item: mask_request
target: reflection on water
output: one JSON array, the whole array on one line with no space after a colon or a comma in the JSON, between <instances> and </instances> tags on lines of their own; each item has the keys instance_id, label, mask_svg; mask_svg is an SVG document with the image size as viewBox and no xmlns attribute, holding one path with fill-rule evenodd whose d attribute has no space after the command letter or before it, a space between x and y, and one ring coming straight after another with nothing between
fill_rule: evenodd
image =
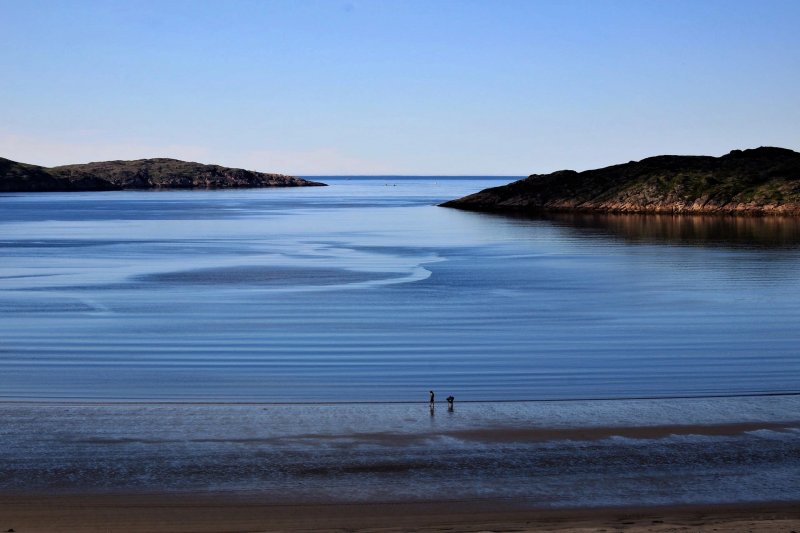
<instances>
[{"instance_id":1,"label":"reflection on water","mask_svg":"<svg viewBox=\"0 0 800 533\"><path fill-rule=\"evenodd\" d=\"M596 232L634 242L665 243L684 245L714 246L757 247L773 248L800 246L800 219L793 217L698 216L651 214L599 214L577 213L550 213L541 218L569 227Z\"/></svg>"}]
</instances>

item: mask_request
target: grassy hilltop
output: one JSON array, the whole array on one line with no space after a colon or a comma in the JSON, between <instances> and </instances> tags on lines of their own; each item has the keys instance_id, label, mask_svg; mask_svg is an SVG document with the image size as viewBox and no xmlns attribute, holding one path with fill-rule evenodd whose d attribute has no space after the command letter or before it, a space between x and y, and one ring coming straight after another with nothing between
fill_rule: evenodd
<instances>
[{"instance_id":1,"label":"grassy hilltop","mask_svg":"<svg viewBox=\"0 0 800 533\"><path fill-rule=\"evenodd\" d=\"M532 175L527 178L504 186L491 188L441 205L468 210L506 212L569 211L629 213L746 214L763 215L767 214L800 215L800 153L781 148L763 147L758 149L735 150L721 157L664 155L599 169L580 172L564 170L542 175Z\"/></svg>"}]
</instances>

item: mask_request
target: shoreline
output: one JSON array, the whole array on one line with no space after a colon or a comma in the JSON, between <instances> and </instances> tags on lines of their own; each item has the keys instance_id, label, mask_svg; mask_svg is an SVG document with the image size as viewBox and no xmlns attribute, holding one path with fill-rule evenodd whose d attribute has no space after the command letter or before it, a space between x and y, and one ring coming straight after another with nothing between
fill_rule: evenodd
<instances>
[{"instance_id":1,"label":"shoreline","mask_svg":"<svg viewBox=\"0 0 800 533\"><path fill-rule=\"evenodd\" d=\"M63 398L59 397L21 398L0 396L0 405L61 406L196 406L261 406L265 407L280 406L353 406L387 405L394 406L410 405L429 406L429 402L425 400L329 400L310 401L230 400L166 399L151 399ZM752 398L791 397L800 396L800 390L787 390L787 391L704 394L677 394L673 395L588 397L501 399L459 399L457 404L530 404L596 402L662 401L681 400L743 399ZM440 400L435 405L446 406L446 401Z\"/></svg>"},{"instance_id":2,"label":"shoreline","mask_svg":"<svg viewBox=\"0 0 800 533\"><path fill-rule=\"evenodd\" d=\"M441 406L441 416L435 420L426 403L357 402L345 403L113 403L9 402L0 400L0 414L5 416L46 418L50 427L64 415L84 425L81 429L71 429L72 435L68 442L74 444L171 443L175 442L277 444L300 440L307 442L337 442L347 438L354 443L376 443L399 447L436 438L450 438L465 442L502 443L539 443L551 441L595 441L613 438L655 440L676 436L737 436L762 430L782 433L800 430L800 418L773 408L772 416L744 416L733 407L711 417L698 417L693 420L686 416L693 410L692 403L685 404L679 412L674 406L665 416L635 419L612 410L609 417L602 417L596 405L593 410L578 409L572 418L555 417L561 412L538 410L539 402L461 402L453 412ZM185 427L181 433L172 433L173 425L164 423L165 417L175 423L189 415L203 417L196 427ZM237 412L242 423L229 425L223 430L215 430L216 418L230 412ZM782 398L794 405L798 403L797 395L784 395L732 398L740 400ZM344 428L330 418L334 412L337 417L349 417ZM483 412L482 407L498 407L507 406L512 410ZM109 418L88 423L98 412ZM663 401L691 402L694 397ZM653 402L658 400L629 400L630 403ZM27 423L28 432L35 432L35 427ZM274 416L281 416L281 423L276 425ZM376 408L382 411L376 420Z\"/></svg>"},{"instance_id":3,"label":"shoreline","mask_svg":"<svg viewBox=\"0 0 800 533\"><path fill-rule=\"evenodd\" d=\"M524 501L483 499L450 501L339 503L273 503L256 494L206 493L141 493L134 494L38 495L0 495L0 531L14 530L20 532L54 531L85 532L108 531L145 531L170 533L181 531L208 532L239 531L428 531L432 532L459 531L471 532L486 531L593 531L619 529L634 532L701 531L797 531L800 527L800 502L763 502L635 507L567 508L527 507Z\"/></svg>"},{"instance_id":4,"label":"shoreline","mask_svg":"<svg viewBox=\"0 0 800 533\"><path fill-rule=\"evenodd\" d=\"M662 207L634 206L621 204L610 206L573 206L568 202L544 207L516 206L459 203L467 197L449 200L436 206L470 212L484 213L527 218L538 218L562 215L591 215L636 216L693 217L705 217L711 220L728 218L733 219L765 219L786 220L797 219L800 215L800 206L783 207L763 206L758 207L706 208L698 208L691 206L679 206L667 205Z\"/></svg>"}]
</instances>

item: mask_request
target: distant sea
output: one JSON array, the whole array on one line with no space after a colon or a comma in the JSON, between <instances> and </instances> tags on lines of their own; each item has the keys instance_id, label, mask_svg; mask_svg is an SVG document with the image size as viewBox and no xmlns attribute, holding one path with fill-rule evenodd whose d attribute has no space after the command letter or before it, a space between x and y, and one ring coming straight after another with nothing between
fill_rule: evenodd
<instances>
[{"instance_id":1,"label":"distant sea","mask_svg":"<svg viewBox=\"0 0 800 533\"><path fill-rule=\"evenodd\" d=\"M800 418L798 414L800 382L800 224L792 219L569 215L528 218L466 212L436 207L440 202L517 179L484 177L314 177L330 187L208 191L139 191L0 195L0 474L0 491L153 490L254 490L324 499L421 499L426 491L444 489L456 497L515 497L544 506L800 499ZM427 410L428 391L456 397L456 409ZM594 428L590 436L569 431Z\"/></svg>"}]
</instances>

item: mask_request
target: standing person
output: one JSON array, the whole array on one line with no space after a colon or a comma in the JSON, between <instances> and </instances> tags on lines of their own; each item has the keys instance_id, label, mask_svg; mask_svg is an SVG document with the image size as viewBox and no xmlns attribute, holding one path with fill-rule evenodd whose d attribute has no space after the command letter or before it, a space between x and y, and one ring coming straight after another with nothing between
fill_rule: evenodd
<instances>
[{"instance_id":1,"label":"standing person","mask_svg":"<svg viewBox=\"0 0 800 533\"><path fill-rule=\"evenodd\" d=\"M434 391L430 390L429 392L430 398L429 397L429 402L431 406L434 405L435 397Z\"/></svg>"},{"instance_id":2,"label":"standing person","mask_svg":"<svg viewBox=\"0 0 800 533\"><path fill-rule=\"evenodd\" d=\"M454 409L454 397L451 395L447 397L446 400L448 404L448 411L452 412Z\"/></svg>"}]
</instances>

